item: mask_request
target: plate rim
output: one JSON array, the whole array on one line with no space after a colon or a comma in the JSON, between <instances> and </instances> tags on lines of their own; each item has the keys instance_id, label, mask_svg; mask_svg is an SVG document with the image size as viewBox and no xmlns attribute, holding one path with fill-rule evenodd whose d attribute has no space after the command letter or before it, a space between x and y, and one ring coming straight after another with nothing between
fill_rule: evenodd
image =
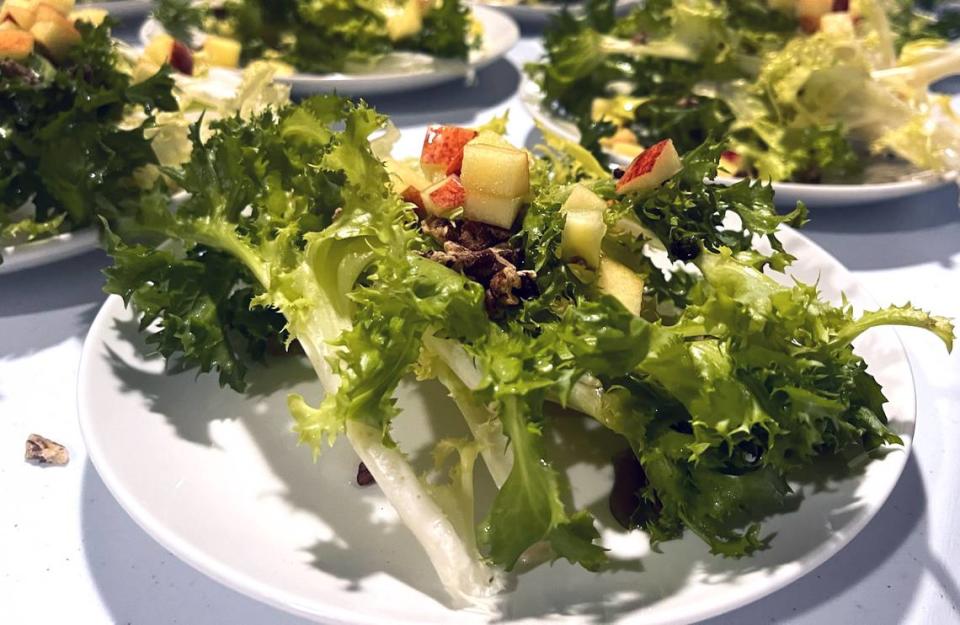
<instances>
[{"instance_id":1,"label":"plate rim","mask_svg":"<svg viewBox=\"0 0 960 625\"><path fill-rule=\"evenodd\" d=\"M50 264L96 249L98 245L99 233L95 227L89 226L24 243L3 246L0 251L4 258L4 262L0 266L0 275L9 274Z\"/></svg>"},{"instance_id":2,"label":"plate rim","mask_svg":"<svg viewBox=\"0 0 960 625\"><path fill-rule=\"evenodd\" d=\"M97 348L103 345L104 327L115 318L114 306L127 311L119 295L110 295L101 306L83 342L78 369L76 399L78 421L89 459L111 495L140 528L159 544L199 572L235 591L283 611L314 621L342 625L362 625L377 623L374 616L330 603L323 603L323 615L309 608L281 587L267 585L195 548L152 515L133 493L126 490L113 467L104 460L103 451L97 436L93 435L91 411L85 410L92 387L90 362L97 357ZM663 625L680 625L722 615L760 600L790 585L809 574L840 552L855 539L886 505L899 482L913 451L913 444L918 426L916 377L910 356L897 328L887 327L888 334L894 339L905 364L910 394L910 405L901 406L910 413L908 430L900 433L904 438L903 446L895 449L898 463L883 493L874 499L876 505L847 527L839 540L822 542L805 564L772 583L750 587L745 591L730 598L710 603L709 608L695 608L678 618L669 616L648 622ZM859 286L863 303L876 307L877 301L859 278L835 257L809 237L790 227L782 227L790 237L796 237L801 244L814 247L830 263L841 269L846 279ZM645 607L624 616L635 618Z\"/></svg>"},{"instance_id":3,"label":"plate rim","mask_svg":"<svg viewBox=\"0 0 960 625\"><path fill-rule=\"evenodd\" d=\"M454 61L451 69L436 68L429 72L397 72L364 74L335 72L326 74L299 72L289 75L276 77L276 81L296 87L318 87L328 89L341 89L351 93L387 94L421 89L463 76L469 76L471 72L484 68L502 58L517 45L521 38L520 29L515 20L504 12L485 6L471 5L471 10L486 29L491 29L502 33L503 43L486 51L482 45L479 51L482 55L464 62ZM142 22L138 32L139 45L144 47L149 43L148 32L155 28L163 28L152 16ZM390 82L402 81L412 78L416 84L389 86ZM244 68L223 68L239 75ZM362 86L372 82L375 86Z\"/></svg>"}]
</instances>

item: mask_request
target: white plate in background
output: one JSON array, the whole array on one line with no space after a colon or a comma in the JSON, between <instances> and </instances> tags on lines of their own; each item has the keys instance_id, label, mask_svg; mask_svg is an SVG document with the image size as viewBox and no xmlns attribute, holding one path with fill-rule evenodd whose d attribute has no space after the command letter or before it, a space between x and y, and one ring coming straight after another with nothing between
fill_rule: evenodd
<instances>
[{"instance_id":1,"label":"white plate in background","mask_svg":"<svg viewBox=\"0 0 960 625\"><path fill-rule=\"evenodd\" d=\"M206 574L236 590L287 611L326 623L465 624L550 622L559 625L642 622L646 625L687 623L726 612L767 595L806 574L845 546L881 508L900 476L908 456L916 421L913 376L896 332L888 328L875 329L855 342L888 397L888 416L905 445L863 466L863 472L816 488L797 485L806 495L798 510L773 517L763 524L764 534L775 533L770 549L738 560L710 556L707 546L689 531L682 540L668 541L653 553L643 532L626 534L609 524L602 531L613 556L640 564L598 576L562 562L528 571L503 598L501 618L450 609L426 556L376 487L361 489L354 485L358 459L343 437L314 464L309 449L297 446L286 407L286 394L297 391L316 403L322 393L310 366L299 358L275 359L269 368L252 367L248 395L219 388L214 375L168 375L160 358L147 356L133 316L116 295L107 300L97 316L84 345L78 383L78 414L89 455L107 487L141 527L167 549ZM434 438L459 435L457 412L440 386L404 383L398 395L403 414L396 419L393 433L414 463L422 460ZM781 237L786 249L800 258L790 273L807 282L817 281L825 296L836 302L844 291L858 309L876 305L849 271L809 239L786 228ZM568 469L577 506L593 506L602 519L612 478L607 466L579 462ZM570 436L589 442L597 431L575 418L552 421L555 430L571 429Z\"/></svg>"},{"instance_id":2,"label":"white plate in background","mask_svg":"<svg viewBox=\"0 0 960 625\"><path fill-rule=\"evenodd\" d=\"M278 76L277 80L291 85L294 95L307 95L313 93L336 91L342 95L367 95L411 91L458 79L467 80L475 72L502 58L519 40L520 34L516 24L508 15L483 7L473 7L474 16L483 24L482 44L480 49L471 51L468 62L435 58L422 53L393 53L381 64L361 73L336 73L324 74L296 73L291 76ZM140 31L140 38L143 45L147 45L151 38L163 32L162 24L151 18L145 21ZM390 67L394 63L401 63L402 67Z\"/></svg>"},{"instance_id":3,"label":"white plate in background","mask_svg":"<svg viewBox=\"0 0 960 625\"><path fill-rule=\"evenodd\" d=\"M551 18L558 15L566 5L575 16L583 13L583 2L572 1L565 4L561 2L544 2L524 3L519 0L475 0L473 4L493 8L504 12L521 24L533 26L542 26L547 24ZM635 5L639 4L642 0L618 0L616 10L619 15L627 12Z\"/></svg>"},{"instance_id":4,"label":"white plate in background","mask_svg":"<svg viewBox=\"0 0 960 625\"><path fill-rule=\"evenodd\" d=\"M77 2L76 9L91 8L98 8L106 10L113 16L121 19L148 15L152 9L152 2L148 0L105 0L104 1L86 2Z\"/></svg>"},{"instance_id":5,"label":"white plate in background","mask_svg":"<svg viewBox=\"0 0 960 625\"><path fill-rule=\"evenodd\" d=\"M3 261L0 265L0 274L9 273L59 261L95 249L98 245L98 232L94 227L86 228L30 242L7 246L0 249Z\"/></svg>"}]
</instances>

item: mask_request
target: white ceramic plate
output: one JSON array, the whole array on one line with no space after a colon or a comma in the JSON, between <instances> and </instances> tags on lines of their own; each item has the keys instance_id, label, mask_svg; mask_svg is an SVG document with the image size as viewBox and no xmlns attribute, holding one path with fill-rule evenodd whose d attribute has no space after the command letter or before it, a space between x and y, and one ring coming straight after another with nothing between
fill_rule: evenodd
<instances>
[{"instance_id":1,"label":"white ceramic plate","mask_svg":"<svg viewBox=\"0 0 960 625\"><path fill-rule=\"evenodd\" d=\"M88 2L78 2L77 8L99 8L107 10L110 14L118 18L128 18L147 15L152 9L152 2L149 0L104 0L106 1Z\"/></svg>"},{"instance_id":2,"label":"white ceramic plate","mask_svg":"<svg viewBox=\"0 0 960 625\"><path fill-rule=\"evenodd\" d=\"M28 243L4 247L0 251L4 261L0 266L0 274L12 272L58 261L83 253L96 248L98 244L98 234L95 228L88 228L68 233Z\"/></svg>"},{"instance_id":3,"label":"white ceramic plate","mask_svg":"<svg viewBox=\"0 0 960 625\"><path fill-rule=\"evenodd\" d=\"M114 295L101 308L84 345L78 383L79 418L89 455L108 488L139 525L167 549L225 585L287 611L328 623L377 624L488 623L490 616L451 610L424 554L375 486L363 489L353 485L358 459L342 439L313 465L309 450L296 445L284 399L293 390L317 401L321 393L309 365L293 357L250 371L252 385L246 397L218 387L214 376L168 375L160 358L146 356L132 315ZM798 511L770 518L763 530L776 533L770 549L750 558L730 560L709 555L707 547L691 533L653 553L643 533L615 530L606 511L611 475L604 458L568 466L576 506L591 506L602 523L604 540L614 557L629 560L622 570L597 575L560 563L527 572L503 598L501 622L576 624L642 622L646 624L685 623L723 613L771 593L810 571L846 545L878 511L898 480L909 453L915 422L915 397L911 370L895 331L881 328L860 338L857 347L884 388L894 430L904 438L905 445L862 467L863 473L817 488L797 486L806 496ZM421 463L432 439L461 434L456 410L438 386L404 384L398 395L403 411L393 432L415 464ZM875 306L854 277L826 252L801 235L786 229L782 237L787 249L800 258L792 273L806 281L818 280L826 296L836 301L844 290L858 308ZM551 426L566 439L592 445L600 434L579 418L567 418Z\"/></svg>"},{"instance_id":4,"label":"white ceramic plate","mask_svg":"<svg viewBox=\"0 0 960 625\"><path fill-rule=\"evenodd\" d=\"M276 79L290 84L294 95L307 95L313 93L335 91L343 95L368 95L416 90L458 79L468 79L476 71L500 59L519 41L520 34L516 23L509 17L497 11L481 7L473 7L474 14L483 26L482 47L478 50L471 51L468 63L434 58L425 54L396 53L388 57L389 62L368 72L347 74L341 73L321 74L298 73L288 77L279 77ZM164 32L162 26L151 17L142 26L140 32L141 41L145 46L154 35ZM402 69L391 69L388 65L402 59Z\"/></svg>"},{"instance_id":5,"label":"white ceramic plate","mask_svg":"<svg viewBox=\"0 0 960 625\"><path fill-rule=\"evenodd\" d=\"M809 184L782 182L773 183L776 206L791 209L801 200L810 208L839 207L882 202L931 190L951 182L942 176L930 173L895 182L860 184ZM575 125L552 114L543 104L543 97L538 85L525 75L522 81L520 95L525 107L533 118L548 130L564 138L579 142L579 132ZM621 155L610 153L611 162L623 166L629 164L630 159ZM731 183L741 179L718 177L717 182Z\"/></svg>"},{"instance_id":6,"label":"white ceramic plate","mask_svg":"<svg viewBox=\"0 0 960 625\"><path fill-rule=\"evenodd\" d=\"M530 4L525 4L517 0L478 0L474 4L494 8L504 12L520 23L533 26L543 26L552 18L561 12L564 4L556 2L542 2ZM617 13L625 13L634 5L639 4L641 0L618 0L617 5ZM572 13L577 14L583 13L583 2L571 1L567 5Z\"/></svg>"}]
</instances>

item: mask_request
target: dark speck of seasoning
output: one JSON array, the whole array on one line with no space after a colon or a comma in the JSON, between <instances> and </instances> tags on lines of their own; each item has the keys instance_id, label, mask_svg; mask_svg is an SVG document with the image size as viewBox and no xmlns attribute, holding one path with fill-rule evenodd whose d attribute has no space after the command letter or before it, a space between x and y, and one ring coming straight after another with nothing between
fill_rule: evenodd
<instances>
[{"instance_id":1,"label":"dark speck of seasoning","mask_svg":"<svg viewBox=\"0 0 960 625\"><path fill-rule=\"evenodd\" d=\"M375 484L375 479L362 461L358 467L356 481L359 486L364 487Z\"/></svg>"},{"instance_id":2,"label":"dark speck of seasoning","mask_svg":"<svg viewBox=\"0 0 960 625\"><path fill-rule=\"evenodd\" d=\"M621 168L618 167L613 170L612 174L614 178L614 179L618 179L622 178L625 173L625 171Z\"/></svg>"}]
</instances>

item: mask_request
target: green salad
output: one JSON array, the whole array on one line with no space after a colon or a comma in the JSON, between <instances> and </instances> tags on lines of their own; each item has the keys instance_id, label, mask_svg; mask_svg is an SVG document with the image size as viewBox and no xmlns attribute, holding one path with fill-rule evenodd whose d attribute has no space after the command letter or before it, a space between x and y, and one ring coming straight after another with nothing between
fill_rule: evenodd
<instances>
[{"instance_id":1,"label":"green salad","mask_svg":"<svg viewBox=\"0 0 960 625\"><path fill-rule=\"evenodd\" d=\"M173 242L157 248L112 235L107 288L137 310L149 347L184 368L217 373L222 385L244 391L251 359L263 361L271 340L299 345L313 367L326 395L288 397L296 434L324 463L323 449L332 443L349 444L422 546L453 599L475 605L498 593L524 553L564 559L600 572L609 564L592 513L564 502L569 483L545 443L559 418L589 419L619 442L608 449L565 450L617 458L638 476L614 507L618 520L659 544L692 531L720 556L743 557L778 541L763 529L763 518L789 508L792 475L831 458L852 459L901 441L887 425L882 390L850 343L872 327L895 324L926 328L952 347L953 324L907 305L855 314L850 306L823 302L815 286L771 277L794 260L778 239L778 228L806 222L804 207L777 215L770 186L746 180L728 187L712 183L723 147L710 141L679 155L669 139L654 145L613 176L582 147L553 138L532 154L504 140L502 118L479 128L436 126L429 128L420 159L394 159L390 153L395 133L374 109L333 96L319 96L256 117L217 120L207 141L195 130L191 160L166 172L190 195L173 212L161 196L142 203L134 217L143 229ZM402 418L393 396L402 378L413 375L446 385L472 435L435 441L436 470L419 476L393 436L393 425ZM479 458L499 490L489 508L477 510L473 486ZM581 414L557 416L555 404Z\"/></svg>"},{"instance_id":2,"label":"green salad","mask_svg":"<svg viewBox=\"0 0 960 625\"><path fill-rule=\"evenodd\" d=\"M374 65L393 52L419 52L446 59L467 60L469 51L479 45L480 35L464 3L459 0L363 0L346 2L339 0L230 0L220 3L197 3L190 0L159 0L153 13L170 35L181 41L190 42L198 30L214 37L215 45L228 45L223 40L239 46L239 64L265 59L281 62L303 72L326 73L355 70Z\"/></svg>"},{"instance_id":3,"label":"green salad","mask_svg":"<svg viewBox=\"0 0 960 625\"><path fill-rule=\"evenodd\" d=\"M192 77L170 67L170 57L155 59L146 54L139 56L111 39L109 18L96 26L85 17L52 16L51 10L30 6L14 16L24 23L33 18L44 27L28 31L10 26L0 32L0 179L0 246L17 245L99 224L104 218L118 228L146 195L176 193L176 184L161 174L161 166L178 166L189 159L192 144L189 138L190 126L202 117L204 137L212 120L237 113L246 118L268 107L284 104L289 101L289 88L273 83L275 69L263 64L253 64L231 83L215 83L202 76Z\"/></svg>"},{"instance_id":4,"label":"green salad","mask_svg":"<svg viewBox=\"0 0 960 625\"><path fill-rule=\"evenodd\" d=\"M109 22L96 26L86 22L76 23L76 38L55 58L35 50L19 58L0 59L0 195L0 243L22 242L95 224L98 215L113 219L139 200L143 189L133 180L138 169L157 161L144 132L154 123L157 112L175 110L178 104L172 92L173 80L168 70L161 70L135 85L110 37ZM144 113L137 123L122 125L129 111L134 108Z\"/></svg>"},{"instance_id":5,"label":"green salad","mask_svg":"<svg viewBox=\"0 0 960 625\"><path fill-rule=\"evenodd\" d=\"M547 109L578 124L584 146L628 158L660 139L671 138L681 150L691 150L709 137L725 137L724 173L777 181L852 183L893 178L920 171L952 172L960 169L960 123L948 97L930 92L931 83L960 71L960 47L950 41L960 36L960 10L943 11L940 21L918 11L907 0L857 0L830 3L817 0L649 0L623 18L615 19L611 0L590 0L585 17L578 19L568 14L556 18L545 35L546 58L526 69L541 88Z\"/></svg>"}]
</instances>

